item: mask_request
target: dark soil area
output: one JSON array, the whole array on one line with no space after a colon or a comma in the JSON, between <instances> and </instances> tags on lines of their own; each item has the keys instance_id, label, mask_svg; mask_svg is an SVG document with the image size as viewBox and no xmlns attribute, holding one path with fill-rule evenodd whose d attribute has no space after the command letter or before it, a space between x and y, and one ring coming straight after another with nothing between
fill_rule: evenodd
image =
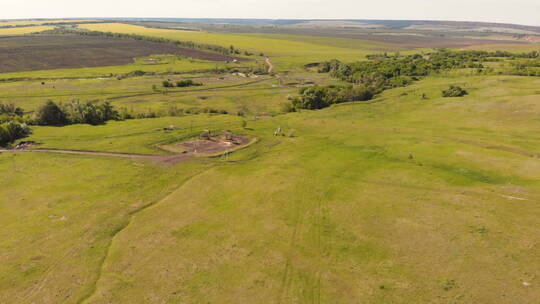
<instances>
[{"instance_id":1,"label":"dark soil area","mask_svg":"<svg viewBox=\"0 0 540 304\"><path fill-rule=\"evenodd\" d=\"M73 35L32 35L30 36L16 36L0 37L0 73L39 70L66 68L94 67L129 64L133 62L133 58L159 54L172 54L212 61L231 61L238 58L231 56L188 48L179 47L169 44L135 40Z\"/></svg>"}]
</instances>

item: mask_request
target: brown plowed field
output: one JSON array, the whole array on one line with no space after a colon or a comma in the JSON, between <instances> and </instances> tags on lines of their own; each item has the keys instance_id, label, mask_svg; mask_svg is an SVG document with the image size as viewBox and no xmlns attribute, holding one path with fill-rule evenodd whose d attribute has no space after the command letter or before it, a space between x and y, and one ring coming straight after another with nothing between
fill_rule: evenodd
<instances>
[{"instance_id":1,"label":"brown plowed field","mask_svg":"<svg viewBox=\"0 0 540 304\"><path fill-rule=\"evenodd\" d=\"M213 61L230 61L240 58L188 48L179 47L169 44L127 39L120 39L100 37L69 35L62 36L52 35L36 35L30 36L0 37L0 73L24 71L57 69L64 68L96 67L128 64L133 63L134 58L158 54L174 54L194 58Z\"/></svg>"}]
</instances>

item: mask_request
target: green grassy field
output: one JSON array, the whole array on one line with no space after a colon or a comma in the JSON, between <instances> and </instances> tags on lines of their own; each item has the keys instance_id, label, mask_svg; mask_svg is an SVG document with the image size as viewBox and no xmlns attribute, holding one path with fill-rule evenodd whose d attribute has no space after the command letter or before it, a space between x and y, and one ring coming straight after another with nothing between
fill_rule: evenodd
<instances>
[{"instance_id":1,"label":"green grassy field","mask_svg":"<svg viewBox=\"0 0 540 304\"><path fill-rule=\"evenodd\" d=\"M95 157L34 154L1 154L0 165L11 173L3 176L3 197L9 197L9 204L2 204L4 222L10 223L2 239L5 256L1 299L45 299L73 302L85 298L87 303L126 302L137 299L175 303L237 302L422 303L438 300L444 303L533 303L540 295L536 283L539 267L537 255L540 188L537 177L540 172L539 160L526 154L540 151L538 90L539 79L503 76L469 77L434 77L405 88L388 91L373 102L341 105L320 111L310 111L250 121L248 133L261 139L258 144L229 156L226 163L182 163L172 167ZM155 153L151 145L183 135L186 130L167 134L156 129L172 124L188 129L191 117L119 122L96 127L37 128L31 139L47 143L45 147L89 149L120 152ZM197 116L199 128L220 129L219 123L239 127L240 120L225 115L209 118ZM454 83L467 85L472 93L465 98L442 99L439 91ZM296 137L271 137L276 126L295 132ZM152 207L135 212L137 202L156 202ZM25 187L24 195L15 196L14 187ZM74 182L73 178L89 168L93 170ZM422 93L428 94L430 100L419 100ZM205 127L211 120L217 127Z\"/></svg>"},{"instance_id":2,"label":"green grassy field","mask_svg":"<svg viewBox=\"0 0 540 304\"><path fill-rule=\"evenodd\" d=\"M194 157L175 164L154 160L97 155L77 155L38 151L0 154L0 303L435 303L539 303L540 293L540 135L540 78L496 75L471 76L471 70L460 70L424 78L406 87L388 90L370 101L337 104L327 109L283 114L280 105L304 83L335 84L340 81L302 68L305 63L335 58L352 61L393 46L356 40L284 35L226 34L153 29L121 24L98 24L80 26L103 31L127 32L236 47L270 54L279 74L251 78L232 73L214 74L216 63L167 57L163 65L146 64L142 58L132 65L1 74L0 79L21 78L0 82L0 101L13 102L30 112L47 100L110 100L113 105L139 111L167 111L170 107L227 109L228 114L206 114L114 121L97 126L32 127L33 134L22 140L40 143L30 149L59 149L158 155L172 154L158 147L195 138L204 130L228 130L255 140L247 147L219 157ZM203 87L175 88L156 93L151 87L167 79L173 81L190 78L204 83ZM466 97L443 98L441 91L456 84L470 91ZM113 76L136 70L159 73L119 80ZM285 136L272 136L279 126Z\"/></svg>"}]
</instances>

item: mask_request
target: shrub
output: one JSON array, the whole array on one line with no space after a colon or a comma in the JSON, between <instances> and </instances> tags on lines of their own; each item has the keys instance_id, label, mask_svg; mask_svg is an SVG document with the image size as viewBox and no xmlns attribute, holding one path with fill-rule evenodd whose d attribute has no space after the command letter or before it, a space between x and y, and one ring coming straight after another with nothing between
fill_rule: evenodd
<instances>
[{"instance_id":1,"label":"shrub","mask_svg":"<svg viewBox=\"0 0 540 304\"><path fill-rule=\"evenodd\" d=\"M22 116L24 113L23 109L17 107L12 103L8 104L0 103L0 115L2 114L6 114L12 116Z\"/></svg>"},{"instance_id":2,"label":"shrub","mask_svg":"<svg viewBox=\"0 0 540 304\"><path fill-rule=\"evenodd\" d=\"M47 126L58 126L70 124L82 124L84 123L94 125L102 124L109 120L120 120L123 116L124 120L128 115L120 115L109 102L98 103L94 102L81 102L78 100L73 100L66 104L57 104L52 101L49 101L38 109L34 114L33 124Z\"/></svg>"},{"instance_id":3,"label":"shrub","mask_svg":"<svg viewBox=\"0 0 540 304\"><path fill-rule=\"evenodd\" d=\"M198 86L202 86L202 83L197 83L190 79L185 79L187 80L183 80L177 81L176 86L179 87L185 87Z\"/></svg>"},{"instance_id":4,"label":"shrub","mask_svg":"<svg viewBox=\"0 0 540 304\"><path fill-rule=\"evenodd\" d=\"M442 93L443 97L461 97L467 95L468 93L466 90L458 86L452 85L449 88L449 89L443 91Z\"/></svg>"},{"instance_id":5,"label":"shrub","mask_svg":"<svg viewBox=\"0 0 540 304\"><path fill-rule=\"evenodd\" d=\"M68 120L66 115L64 111L54 102L49 100L42 106L38 108L34 114L34 123L38 125L49 126L59 126L68 124Z\"/></svg>"},{"instance_id":6,"label":"shrub","mask_svg":"<svg viewBox=\"0 0 540 304\"><path fill-rule=\"evenodd\" d=\"M372 99L376 92L376 90L368 86L364 85L355 86L349 85L351 86L327 86L325 87L317 86L300 89L300 95L292 98L291 106L282 106L283 110L292 111L291 107L295 109L308 109L312 110L325 108L333 104L352 101L364 101Z\"/></svg>"},{"instance_id":7,"label":"shrub","mask_svg":"<svg viewBox=\"0 0 540 304\"><path fill-rule=\"evenodd\" d=\"M116 120L120 119L120 115L109 102L100 103L96 103L88 102L82 103L77 100L73 100L69 103L61 106L62 109L66 114L69 124L80 124L84 123L94 125L102 124L109 120Z\"/></svg>"},{"instance_id":8,"label":"shrub","mask_svg":"<svg viewBox=\"0 0 540 304\"><path fill-rule=\"evenodd\" d=\"M288 113L293 112L297 111L296 110L292 103L288 102L290 103L283 103L281 104L281 108L282 112Z\"/></svg>"},{"instance_id":9,"label":"shrub","mask_svg":"<svg viewBox=\"0 0 540 304\"><path fill-rule=\"evenodd\" d=\"M166 80L162 82L162 86L166 88L174 87L173 83L169 82L171 81Z\"/></svg>"},{"instance_id":10,"label":"shrub","mask_svg":"<svg viewBox=\"0 0 540 304\"><path fill-rule=\"evenodd\" d=\"M19 123L14 121L4 123L0 124L0 146L6 145L18 139L23 138L29 135L31 131L27 125L23 123Z\"/></svg>"}]
</instances>

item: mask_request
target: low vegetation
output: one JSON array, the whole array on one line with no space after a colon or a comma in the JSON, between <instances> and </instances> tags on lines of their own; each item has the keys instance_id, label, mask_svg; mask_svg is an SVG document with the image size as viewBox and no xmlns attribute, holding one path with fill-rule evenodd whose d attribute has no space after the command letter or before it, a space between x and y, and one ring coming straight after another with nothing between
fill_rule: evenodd
<instances>
[{"instance_id":1,"label":"low vegetation","mask_svg":"<svg viewBox=\"0 0 540 304\"><path fill-rule=\"evenodd\" d=\"M203 84L198 82L194 82L194 81L190 79L185 79L187 80L181 80L176 82L176 86L179 87L185 87L198 86L202 86Z\"/></svg>"},{"instance_id":2,"label":"low vegetation","mask_svg":"<svg viewBox=\"0 0 540 304\"><path fill-rule=\"evenodd\" d=\"M0 146L5 146L17 140L25 137L29 135L31 131L28 125L29 120L24 115L24 111L13 104L0 103Z\"/></svg>"},{"instance_id":3,"label":"low vegetation","mask_svg":"<svg viewBox=\"0 0 540 304\"><path fill-rule=\"evenodd\" d=\"M364 85L359 85L355 86L350 85L346 86L330 86L322 87L320 86L308 87L300 89L300 94L291 98L291 106L284 106L285 111L288 112L296 111L298 109L306 109L313 110L325 108L331 105L351 101L366 101L372 99L376 92L371 87Z\"/></svg>"},{"instance_id":4,"label":"low vegetation","mask_svg":"<svg viewBox=\"0 0 540 304\"><path fill-rule=\"evenodd\" d=\"M443 91L442 93L443 97L461 97L467 95L468 93L467 91L459 86L451 85L448 89Z\"/></svg>"},{"instance_id":5,"label":"low vegetation","mask_svg":"<svg viewBox=\"0 0 540 304\"><path fill-rule=\"evenodd\" d=\"M169 80L165 80L162 82L162 86L166 88L170 88L175 87L175 85L180 88L187 87L198 86L202 86L203 84L198 82L194 82L194 81L190 79L186 79L184 80L180 80L175 83L174 83Z\"/></svg>"}]
</instances>

